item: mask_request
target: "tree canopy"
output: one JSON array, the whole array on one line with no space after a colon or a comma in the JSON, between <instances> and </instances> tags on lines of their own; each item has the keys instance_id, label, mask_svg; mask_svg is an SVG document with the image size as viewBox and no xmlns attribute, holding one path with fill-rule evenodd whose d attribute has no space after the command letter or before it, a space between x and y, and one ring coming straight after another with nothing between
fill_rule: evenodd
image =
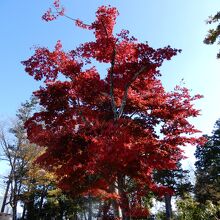
<instances>
[{"instance_id":1,"label":"tree canopy","mask_svg":"<svg viewBox=\"0 0 220 220\"><path fill-rule=\"evenodd\" d=\"M165 60L169 60L180 51L169 46L163 48L155 49L146 43L141 43L134 37L129 35L129 31L123 30L117 34L113 33L118 13L116 8L108 6L100 6L96 13L96 20L90 24L86 24L79 20L73 19L78 27L94 32L94 41L87 42L68 52L62 50L62 45L59 40L52 51L45 47L37 48L34 55L27 60L23 62L26 72L37 80L43 81L44 85L34 93L39 99L42 110L36 113L27 121L26 126L30 141L40 146L46 147L45 152L38 158L38 162L48 170L56 173L59 180L59 186L67 193L75 197L79 195L97 197L104 201L103 210L104 215L113 209L115 218L120 217L127 219L131 216L145 216L149 213L142 205L141 198L151 191L161 195L171 190L167 187L156 183L152 177L155 170L171 170L176 168L176 164L183 156L180 147L189 144L197 144L202 140L191 135L198 132L188 119L199 115L199 111L193 107L193 101L202 97L199 95L191 96L188 89L178 86L172 92L166 92L160 79L161 74L159 69ZM42 17L47 21L55 19L58 15L65 16L64 12L58 1L54 1L54 5L57 10L57 14L51 14L51 9ZM95 65L107 64L106 75L102 78ZM130 180L134 182L132 189L128 188Z\"/></svg>"}]
</instances>

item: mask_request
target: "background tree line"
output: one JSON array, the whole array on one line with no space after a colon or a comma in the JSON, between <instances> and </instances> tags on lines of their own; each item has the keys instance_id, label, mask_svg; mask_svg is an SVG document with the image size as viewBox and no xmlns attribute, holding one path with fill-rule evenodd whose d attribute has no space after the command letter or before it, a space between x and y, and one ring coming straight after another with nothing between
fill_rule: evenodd
<instances>
[{"instance_id":1,"label":"background tree line","mask_svg":"<svg viewBox=\"0 0 220 220\"><path fill-rule=\"evenodd\" d=\"M21 105L17 112L16 119L13 123L12 127L6 132L2 127L0 136L2 155L1 159L7 160L10 170L8 176L4 176L5 190L1 212L6 211L6 205L10 205L13 211L13 215L15 220L17 215L16 211L18 205L23 207L23 212L20 219L49 219L53 218L58 219L90 219L100 217L104 209L105 202L94 198L82 197L72 198L70 194L64 193L57 185L55 173L43 170L35 161L44 149L28 142L24 125L27 120L39 106L36 98L33 98ZM153 208L153 199L164 202L164 211L160 210L152 219L159 219L202 220L211 219L215 220L220 218L220 118L215 124L213 132L211 136L205 135L207 142L203 146L198 145L195 154L196 159L195 168L195 185L193 185L189 175L189 170L183 169L180 160L175 170L165 170L154 173L154 178L157 183L168 187L173 190L173 194L166 194L162 197L156 196L153 192L141 198L143 205L148 208ZM172 197L176 201L177 209L172 211ZM132 188L134 183L131 181L128 187ZM111 214L109 214L109 219L111 218Z\"/></svg>"}]
</instances>

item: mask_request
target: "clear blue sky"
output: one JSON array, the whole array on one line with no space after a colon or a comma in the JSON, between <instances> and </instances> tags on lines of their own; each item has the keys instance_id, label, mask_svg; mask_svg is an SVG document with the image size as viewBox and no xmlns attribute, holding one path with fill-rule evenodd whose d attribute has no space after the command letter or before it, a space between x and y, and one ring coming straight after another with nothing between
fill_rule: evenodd
<instances>
[{"instance_id":1,"label":"clear blue sky","mask_svg":"<svg viewBox=\"0 0 220 220\"><path fill-rule=\"evenodd\" d=\"M209 27L205 22L209 15L213 14L220 9L220 4L219 0L195 0L191 1L181 0L139 0L135 1L127 0L60 0L67 9L67 14L72 17L76 18L80 18L89 23L94 18L97 7L103 4L108 5L116 6L120 13L117 24L117 30L126 29L141 41L148 41L150 45L156 48L170 45L184 51L171 61L167 62L161 69L163 74L163 81L167 89L171 89L183 78L193 94L200 93L205 97L196 103L201 110L201 116L192 121L203 133L210 133L213 127L214 122L220 117L220 104L219 100L220 90L220 60L216 60L216 54L218 50L217 46L208 46L203 44L203 40ZM1 66L0 83L0 96L1 100L0 117L0 121L5 118L14 117L16 110L22 102L29 98L32 92L38 88L39 84L26 74L20 62L26 59L34 53L30 48L34 45L47 46L51 49L59 38L62 42L65 49L72 49L80 43L90 39L91 35L89 32L75 28L71 21L64 18L61 18L54 22L47 23L41 20L41 16L45 12L52 2L52 0L21 0L17 1L11 0L3 0L1 3L0 25L1 29L0 40L0 62Z\"/></svg>"}]
</instances>

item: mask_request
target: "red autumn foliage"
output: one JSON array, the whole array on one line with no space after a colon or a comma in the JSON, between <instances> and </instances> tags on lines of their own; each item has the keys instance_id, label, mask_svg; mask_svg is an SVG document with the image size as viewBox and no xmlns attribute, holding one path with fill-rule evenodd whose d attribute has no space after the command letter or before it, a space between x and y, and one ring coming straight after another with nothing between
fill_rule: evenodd
<instances>
[{"instance_id":1,"label":"red autumn foliage","mask_svg":"<svg viewBox=\"0 0 220 220\"><path fill-rule=\"evenodd\" d=\"M24 62L26 72L37 80L44 80L44 86L34 93L39 99L43 109L28 120L26 124L29 139L36 144L46 147L45 153L38 158L38 162L48 169L54 171L60 179L59 184L61 188L74 196L81 195L91 195L106 200L112 199L120 206L124 214L135 216L147 215L148 211L144 209L136 202L150 190L162 195L169 190L153 182L152 176L153 170L174 169L178 160L183 157L180 147L189 144L196 144L201 140L190 135L198 132L189 122L188 118L198 116L199 111L194 108L192 102L202 97L198 95L192 97L187 88L176 87L173 92L166 92L160 79L161 74L159 68L165 60L169 60L180 51L169 47L154 49L146 43L140 43L135 37L130 37L128 31L123 30L118 34L114 34L114 27L118 13L117 8L101 6L96 13L96 20L88 26L76 19L76 25L85 29L92 30L95 36L95 41L86 43L69 52L64 52L60 41L58 41L53 52L46 48L37 48L34 55ZM90 64L94 61L110 64L105 77L101 78L100 74L96 68ZM45 21L52 20L57 17L49 12L44 17ZM63 15L60 9L59 1L55 1L54 5L59 15ZM127 186L130 180L134 181L133 191L128 191ZM128 198L128 193L134 195L131 202ZM59 76L64 76L66 80L60 80Z\"/></svg>"}]
</instances>

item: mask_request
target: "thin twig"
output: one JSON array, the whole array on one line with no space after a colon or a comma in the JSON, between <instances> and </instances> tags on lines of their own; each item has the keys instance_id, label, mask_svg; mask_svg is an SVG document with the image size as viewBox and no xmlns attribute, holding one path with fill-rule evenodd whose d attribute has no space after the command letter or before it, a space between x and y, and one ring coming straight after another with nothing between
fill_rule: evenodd
<instances>
[{"instance_id":1,"label":"thin twig","mask_svg":"<svg viewBox=\"0 0 220 220\"><path fill-rule=\"evenodd\" d=\"M63 12L62 16L66 17L66 18L71 20L75 22L79 21L77 20L79 19L75 19L69 16L64 13ZM55 7L53 8L55 9L57 14L60 15L60 11ZM84 23L84 25L88 26L88 27L92 26Z\"/></svg>"}]
</instances>

